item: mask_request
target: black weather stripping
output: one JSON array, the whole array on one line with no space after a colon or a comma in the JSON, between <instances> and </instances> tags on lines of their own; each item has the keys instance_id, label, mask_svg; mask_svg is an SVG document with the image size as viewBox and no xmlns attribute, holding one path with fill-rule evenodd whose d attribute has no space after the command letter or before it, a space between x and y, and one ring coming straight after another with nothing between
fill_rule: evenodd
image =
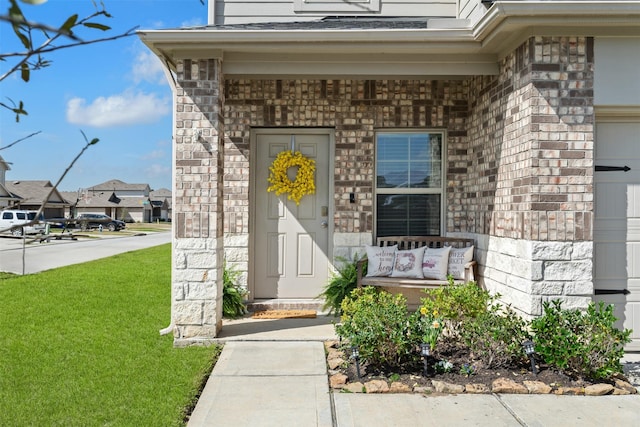
<instances>
[{"instance_id":1,"label":"black weather stripping","mask_svg":"<svg viewBox=\"0 0 640 427\"><path fill-rule=\"evenodd\" d=\"M596 294L594 295L611 295L618 294L627 295L631 292L627 289L595 289L594 293Z\"/></svg>"},{"instance_id":2,"label":"black weather stripping","mask_svg":"<svg viewBox=\"0 0 640 427\"><path fill-rule=\"evenodd\" d=\"M627 166L621 166L623 167L615 166L595 166L595 171L599 172L606 171L622 171L627 172L631 170L631 168Z\"/></svg>"}]
</instances>

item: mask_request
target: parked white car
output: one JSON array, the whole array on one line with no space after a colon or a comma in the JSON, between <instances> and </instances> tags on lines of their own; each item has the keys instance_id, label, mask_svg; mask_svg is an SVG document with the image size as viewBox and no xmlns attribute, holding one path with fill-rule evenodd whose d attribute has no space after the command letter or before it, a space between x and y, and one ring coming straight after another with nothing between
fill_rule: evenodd
<instances>
[{"instance_id":1,"label":"parked white car","mask_svg":"<svg viewBox=\"0 0 640 427\"><path fill-rule=\"evenodd\" d=\"M14 210L4 210L0 212L0 230L3 230L11 228L9 232L15 236L21 236L25 234L39 234L45 232L46 226L43 222L32 224L28 226L20 226L20 225L29 223L35 219L38 211ZM44 219L41 214L41 221Z\"/></svg>"}]
</instances>

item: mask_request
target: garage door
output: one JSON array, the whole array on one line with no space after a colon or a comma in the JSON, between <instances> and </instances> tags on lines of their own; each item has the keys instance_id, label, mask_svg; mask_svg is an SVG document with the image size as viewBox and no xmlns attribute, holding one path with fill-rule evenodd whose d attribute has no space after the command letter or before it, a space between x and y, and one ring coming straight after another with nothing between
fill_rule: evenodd
<instances>
[{"instance_id":1,"label":"garage door","mask_svg":"<svg viewBox=\"0 0 640 427\"><path fill-rule=\"evenodd\" d=\"M619 321L618 327L633 329L632 337L633 341L626 349L632 351L640 351L640 122L630 123L607 123L598 123L597 129L595 149L595 203L594 248L595 263L594 272L595 300L615 304L615 314Z\"/></svg>"}]
</instances>

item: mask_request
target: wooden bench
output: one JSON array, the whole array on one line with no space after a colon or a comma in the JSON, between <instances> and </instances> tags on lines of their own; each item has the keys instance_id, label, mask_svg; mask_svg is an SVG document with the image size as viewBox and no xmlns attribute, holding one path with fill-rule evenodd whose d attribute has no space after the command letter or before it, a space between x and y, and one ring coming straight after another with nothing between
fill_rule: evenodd
<instances>
[{"instance_id":1,"label":"wooden bench","mask_svg":"<svg viewBox=\"0 0 640 427\"><path fill-rule=\"evenodd\" d=\"M447 246L458 248L472 247L475 244L473 239L451 237L433 236L393 236L389 237L377 237L377 246L389 246L398 245L398 250L406 250L413 249L424 246L431 248L441 248ZM366 257L357 262L357 287L368 286L395 287L404 288L436 288L448 284L448 280L426 279L415 279L392 277L368 277L364 276L364 268L367 261ZM464 275L464 279L454 280L455 283L466 283L471 281L475 281L475 275L476 261L473 260L464 266L465 271Z\"/></svg>"}]
</instances>

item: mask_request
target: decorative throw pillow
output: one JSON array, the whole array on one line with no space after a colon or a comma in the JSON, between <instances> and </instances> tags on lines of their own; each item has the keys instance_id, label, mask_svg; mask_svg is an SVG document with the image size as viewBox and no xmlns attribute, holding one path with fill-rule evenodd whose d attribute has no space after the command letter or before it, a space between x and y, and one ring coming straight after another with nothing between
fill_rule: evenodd
<instances>
[{"instance_id":1,"label":"decorative throw pillow","mask_svg":"<svg viewBox=\"0 0 640 427\"><path fill-rule=\"evenodd\" d=\"M474 246L464 248L451 248L449 255L448 270L448 274L459 280L464 278L465 270L464 266L473 260Z\"/></svg>"},{"instance_id":2,"label":"decorative throw pillow","mask_svg":"<svg viewBox=\"0 0 640 427\"><path fill-rule=\"evenodd\" d=\"M423 274L424 278L443 280L447 279L448 266L451 247L445 247L441 248L426 248L425 251L422 266Z\"/></svg>"},{"instance_id":3,"label":"decorative throw pillow","mask_svg":"<svg viewBox=\"0 0 640 427\"><path fill-rule=\"evenodd\" d=\"M395 253L397 249L397 245L381 247L376 246L366 245L365 248L368 260L367 271L366 277L389 276L392 270Z\"/></svg>"},{"instance_id":4,"label":"decorative throw pillow","mask_svg":"<svg viewBox=\"0 0 640 427\"><path fill-rule=\"evenodd\" d=\"M424 255L425 247L421 247L410 250L400 250L396 251L391 277L398 277L419 279L423 278L422 267L422 263Z\"/></svg>"}]
</instances>

